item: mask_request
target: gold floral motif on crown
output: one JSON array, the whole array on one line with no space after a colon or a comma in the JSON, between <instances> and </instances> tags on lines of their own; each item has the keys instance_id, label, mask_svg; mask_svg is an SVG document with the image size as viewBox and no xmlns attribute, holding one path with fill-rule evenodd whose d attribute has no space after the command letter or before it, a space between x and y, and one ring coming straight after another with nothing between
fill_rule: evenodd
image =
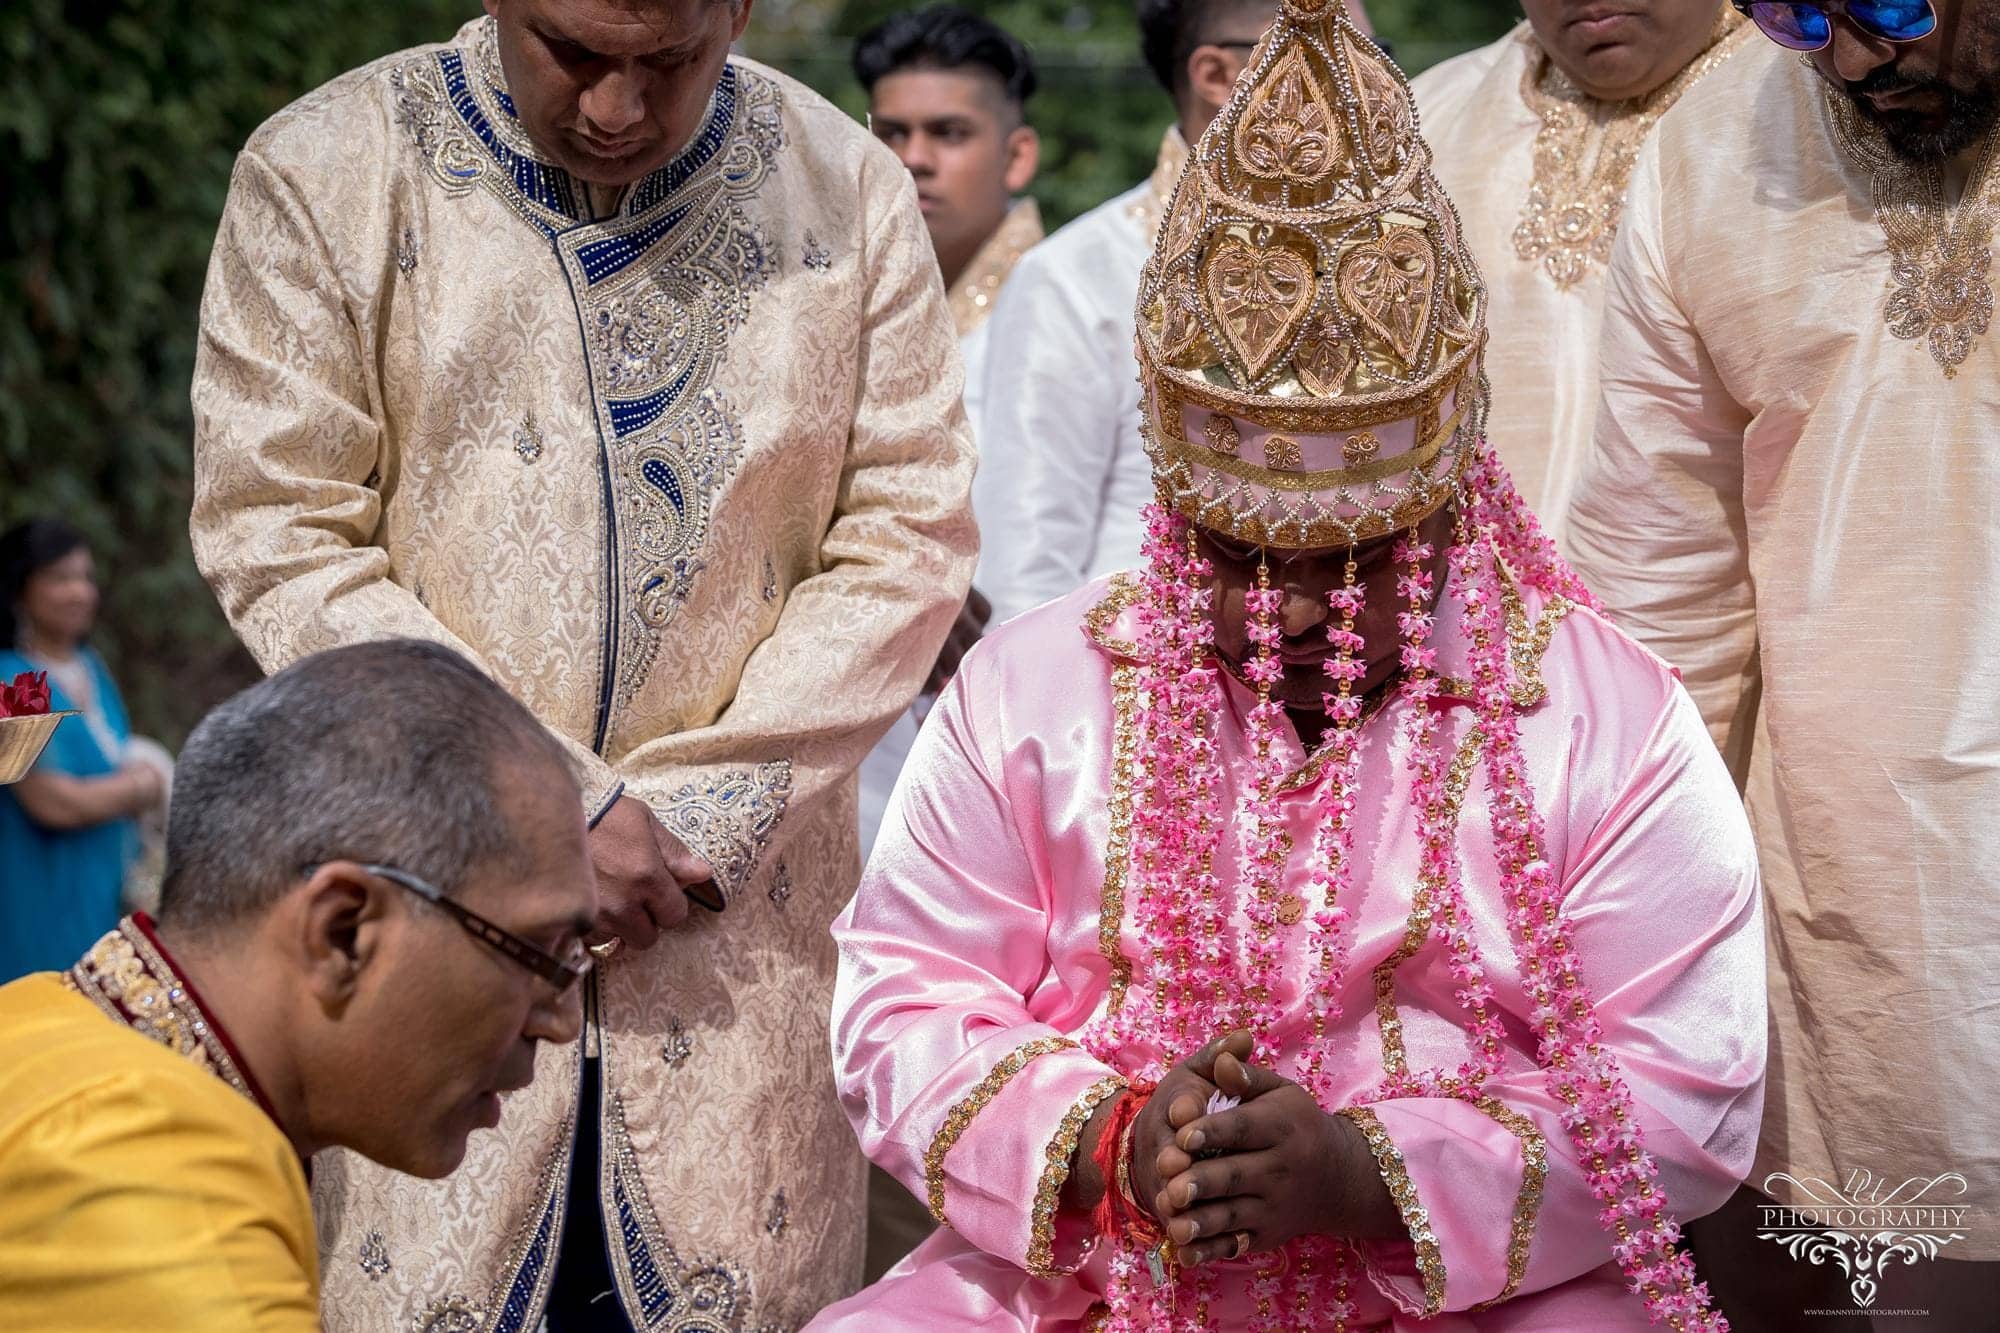
<instances>
[{"instance_id":1,"label":"gold floral motif on crown","mask_svg":"<svg viewBox=\"0 0 2000 1333\"><path fill-rule=\"evenodd\" d=\"M1991 280L1991 240L2000 208L2000 175L1995 159L2000 153L2000 131L1989 131L1957 207L1947 206L1941 165L1934 163L1911 163L1893 153L1880 131L1863 119L1846 96L1827 86L1823 92L1837 142L1871 177L1874 209L1889 251L1891 289L1884 308L1884 319L1895 338L1921 342L1949 380L1990 326L1995 306Z\"/></svg>"},{"instance_id":2,"label":"gold floral motif on crown","mask_svg":"<svg viewBox=\"0 0 2000 1333\"><path fill-rule=\"evenodd\" d=\"M1247 234L1230 233L1220 239L1203 269L1207 297L1223 335L1253 381L1261 379L1287 348L1315 297L1313 251L1303 240L1297 246L1272 236L1260 243Z\"/></svg>"},{"instance_id":3,"label":"gold floral motif on crown","mask_svg":"<svg viewBox=\"0 0 2000 1333\"><path fill-rule=\"evenodd\" d=\"M1262 94L1253 99L1235 127L1235 154L1246 174L1285 185L1310 186L1345 165L1344 143L1335 123L1335 113L1313 77L1302 48L1293 47L1266 76Z\"/></svg>"},{"instance_id":4,"label":"gold floral motif on crown","mask_svg":"<svg viewBox=\"0 0 2000 1333\"><path fill-rule=\"evenodd\" d=\"M1365 431L1349 437L1343 444L1342 451L1343 462L1350 467L1355 467L1368 462L1375 458L1382 448L1382 442L1374 433Z\"/></svg>"},{"instance_id":5,"label":"gold floral motif on crown","mask_svg":"<svg viewBox=\"0 0 2000 1333\"><path fill-rule=\"evenodd\" d=\"M1540 266L1560 290L1572 287L1595 266L1607 263L1637 153L1658 120L1686 91L1751 39L1754 30L1733 7L1724 6L1706 47L1676 75L1650 94L1618 103L1604 103L1587 95L1557 66L1525 26L1520 39L1528 50L1520 96L1541 122L1534 144L1532 182L1513 239L1518 258Z\"/></svg>"},{"instance_id":6,"label":"gold floral motif on crown","mask_svg":"<svg viewBox=\"0 0 2000 1333\"><path fill-rule=\"evenodd\" d=\"M1203 424L1203 436L1208 447L1224 454L1236 456L1240 447L1240 434L1232 418L1219 413L1211 413Z\"/></svg>"},{"instance_id":7,"label":"gold floral motif on crown","mask_svg":"<svg viewBox=\"0 0 2000 1333\"><path fill-rule=\"evenodd\" d=\"M1335 282L1343 304L1369 329L1388 342L1399 360L1407 364L1416 357L1430 331L1436 264L1430 247L1419 230L1403 226L1389 226L1376 239L1354 246L1342 257Z\"/></svg>"}]
</instances>

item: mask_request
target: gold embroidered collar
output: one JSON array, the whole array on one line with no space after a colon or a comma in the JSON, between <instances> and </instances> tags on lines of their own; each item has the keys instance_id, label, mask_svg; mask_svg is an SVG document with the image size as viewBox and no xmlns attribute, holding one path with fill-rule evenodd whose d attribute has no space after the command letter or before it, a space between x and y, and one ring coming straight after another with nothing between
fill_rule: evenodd
<instances>
[{"instance_id":1,"label":"gold embroidered collar","mask_svg":"<svg viewBox=\"0 0 2000 1333\"><path fill-rule=\"evenodd\" d=\"M1002 221L977 252L947 294L957 336L963 338L977 328L987 319L1000 288L1024 253L1044 238L1044 232L1038 206L1032 198L1021 198L1012 204Z\"/></svg>"},{"instance_id":2,"label":"gold embroidered collar","mask_svg":"<svg viewBox=\"0 0 2000 1333\"><path fill-rule=\"evenodd\" d=\"M1187 162L1189 147L1178 126L1169 126L1162 138L1155 165L1149 179L1147 193L1128 207L1128 214L1138 222L1149 247L1155 244L1163 215Z\"/></svg>"},{"instance_id":3,"label":"gold embroidered collar","mask_svg":"<svg viewBox=\"0 0 2000 1333\"><path fill-rule=\"evenodd\" d=\"M219 1024L213 1019L190 982L183 978L159 940L149 917L142 913L126 917L61 977L65 987L82 995L115 1021L183 1056L213 1074L260 1107L276 1124L278 1117Z\"/></svg>"},{"instance_id":4,"label":"gold embroidered collar","mask_svg":"<svg viewBox=\"0 0 2000 1333\"><path fill-rule=\"evenodd\" d=\"M2000 129L1988 133L1956 207L1947 204L1941 164L1907 162L1890 149L1879 128L1864 119L1845 95L1822 82L1822 91L1836 142L1871 178L1873 207L1889 251L1892 288L1883 313L1891 333L1899 339L1921 340L1947 379L1953 378L1977 339L1987 332L1995 305L1990 276L1992 232L2000 207L2000 174L1994 161L2000 150Z\"/></svg>"},{"instance_id":5,"label":"gold embroidered collar","mask_svg":"<svg viewBox=\"0 0 2000 1333\"><path fill-rule=\"evenodd\" d=\"M1525 23L1519 38L1527 49L1520 96L1542 123L1534 142L1532 184L1513 238L1518 258L1541 267L1559 289L1568 289L1582 279L1593 265L1607 263L1636 155L1656 122L1688 89L1744 45L1754 30L1732 6L1724 5L1708 44L1681 72L1648 95L1616 104L1588 97L1550 58Z\"/></svg>"}]
</instances>

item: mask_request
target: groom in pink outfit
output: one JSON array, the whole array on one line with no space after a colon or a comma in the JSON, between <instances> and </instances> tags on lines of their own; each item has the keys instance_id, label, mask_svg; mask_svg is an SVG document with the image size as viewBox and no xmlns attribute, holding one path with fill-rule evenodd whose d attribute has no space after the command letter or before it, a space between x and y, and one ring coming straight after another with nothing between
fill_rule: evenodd
<instances>
[{"instance_id":1,"label":"groom in pink outfit","mask_svg":"<svg viewBox=\"0 0 2000 1333\"><path fill-rule=\"evenodd\" d=\"M1156 490L1144 571L1111 577L1009 623L969 655L923 731L856 898L836 924L835 1062L844 1102L867 1154L925 1202L944 1227L873 1287L823 1313L815 1329L1450 1328L1720 1328L1677 1227L1724 1201L1753 1160L1765 1059L1762 929L1754 848L1731 780L1676 677L1606 622L1521 502L1485 440L1484 290L1414 124L1404 80L1332 0L1289 0L1177 186L1138 297L1139 362Z\"/></svg>"}]
</instances>

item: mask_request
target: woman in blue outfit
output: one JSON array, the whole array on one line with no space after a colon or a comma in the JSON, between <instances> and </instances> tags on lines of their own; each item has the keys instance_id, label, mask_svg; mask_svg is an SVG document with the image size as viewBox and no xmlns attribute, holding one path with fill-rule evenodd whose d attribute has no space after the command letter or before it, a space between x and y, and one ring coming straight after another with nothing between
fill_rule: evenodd
<instances>
[{"instance_id":1,"label":"woman in blue outfit","mask_svg":"<svg viewBox=\"0 0 2000 1333\"><path fill-rule=\"evenodd\" d=\"M0 788L0 984L30 972L68 967L120 918L122 883L139 845L135 817L161 803L167 780L156 761L136 756L122 699L100 657L84 642L95 620L99 597L90 552L81 535L60 520L36 519L0 534L0 676L10 681L21 671L47 672L53 709L80 711L57 727L35 769L17 785Z\"/></svg>"}]
</instances>

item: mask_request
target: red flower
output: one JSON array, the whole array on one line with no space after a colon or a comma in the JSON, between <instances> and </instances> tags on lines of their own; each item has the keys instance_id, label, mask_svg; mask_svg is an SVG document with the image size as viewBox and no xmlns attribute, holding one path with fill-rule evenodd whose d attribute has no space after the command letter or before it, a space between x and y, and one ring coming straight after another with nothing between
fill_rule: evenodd
<instances>
[{"instance_id":1,"label":"red flower","mask_svg":"<svg viewBox=\"0 0 2000 1333\"><path fill-rule=\"evenodd\" d=\"M45 673L24 673L17 675L11 685L0 685L0 718L45 715L50 709L50 694Z\"/></svg>"}]
</instances>

